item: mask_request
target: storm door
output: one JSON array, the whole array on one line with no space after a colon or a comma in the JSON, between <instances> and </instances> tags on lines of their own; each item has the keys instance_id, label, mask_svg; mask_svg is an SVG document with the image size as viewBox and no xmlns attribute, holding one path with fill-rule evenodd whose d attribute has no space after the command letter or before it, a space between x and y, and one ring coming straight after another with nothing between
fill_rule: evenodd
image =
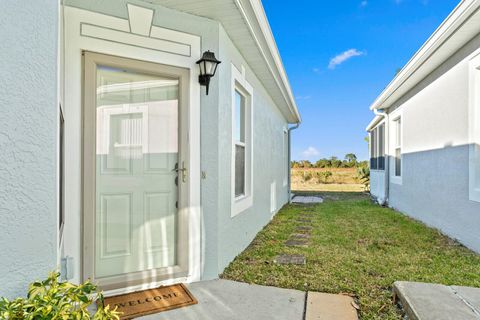
<instances>
[{"instance_id":1,"label":"storm door","mask_svg":"<svg viewBox=\"0 0 480 320\"><path fill-rule=\"evenodd\" d=\"M188 85L188 70L174 67L85 52L84 57L85 76L84 84L84 278L89 278L99 282L103 289L120 288L140 284L156 282L185 275L188 253L187 217L180 214L185 206L188 180L188 168L186 152L187 135L185 126Z\"/></svg>"}]
</instances>

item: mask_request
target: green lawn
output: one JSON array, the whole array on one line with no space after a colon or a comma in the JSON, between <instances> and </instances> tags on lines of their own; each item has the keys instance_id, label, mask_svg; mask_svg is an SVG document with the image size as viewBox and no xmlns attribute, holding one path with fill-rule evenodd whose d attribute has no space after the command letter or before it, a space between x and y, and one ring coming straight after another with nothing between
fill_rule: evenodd
<instances>
[{"instance_id":1,"label":"green lawn","mask_svg":"<svg viewBox=\"0 0 480 320\"><path fill-rule=\"evenodd\" d=\"M480 257L437 231L392 210L373 204L366 195L359 193L321 193L327 200L322 204L312 206L286 205L266 228L260 232L248 249L235 259L225 271L222 278L258 284L303 290L348 294L357 297L360 307L360 315L362 319L401 319L401 315L392 302L392 283L397 280L419 281L480 287ZM311 216L312 223L311 239L307 248L287 247L283 244L302 222L296 221L299 214ZM306 256L307 262L306 266L278 265L273 262L275 255L284 254L302 254Z\"/></svg>"}]
</instances>

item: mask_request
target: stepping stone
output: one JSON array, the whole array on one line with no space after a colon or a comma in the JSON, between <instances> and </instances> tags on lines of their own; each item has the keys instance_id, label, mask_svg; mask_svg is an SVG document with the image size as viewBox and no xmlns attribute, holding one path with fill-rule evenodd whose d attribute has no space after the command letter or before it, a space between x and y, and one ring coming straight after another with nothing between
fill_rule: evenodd
<instances>
[{"instance_id":1,"label":"stepping stone","mask_svg":"<svg viewBox=\"0 0 480 320\"><path fill-rule=\"evenodd\" d=\"M312 220L302 219L298 219L295 221L302 223L312 223Z\"/></svg>"},{"instance_id":2,"label":"stepping stone","mask_svg":"<svg viewBox=\"0 0 480 320\"><path fill-rule=\"evenodd\" d=\"M307 297L305 320L341 320L358 320L357 311L354 306L355 303L352 297L341 295L330 294L314 292L308 292Z\"/></svg>"},{"instance_id":3,"label":"stepping stone","mask_svg":"<svg viewBox=\"0 0 480 320\"><path fill-rule=\"evenodd\" d=\"M286 247L287 246L292 247L305 247L307 246L307 242L304 240L302 240L290 239L285 242Z\"/></svg>"},{"instance_id":4,"label":"stepping stone","mask_svg":"<svg viewBox=\"0 0 480 320\"><path fill-rule=\"evenodd\" d=\"M310 234L302 233L297 233L292 235L292 238L303 239L310 239Z\"/></svg>"},{"instance_id":5,"label":"stepping stone","mask_svg":"<svg viewBox=\"0 0 480 320\"><path fill-rule=\"evenodd\" d=\"M311 231L312 229L312 227L310 226L298 226L297 229L297 231Z\"/></svg>"},{"instance_id":6,"label":"stepping stone","mask_svg":"<svg viewBox=\"0 0 480 320\"><path fill-rule=\"evenodd\" d=\"M292 201L292 203L301 204L313 204L322 203L323 201L324 200L320 197L316 196L295 196Z\"/></svg>"},{"instance_id":7,"label":"stepping stone","mask_svg":"<svg viewBox=\"0 0 480 320\"><path fill-rule=\"evenodd\" d=\"M450 287L444 285L424 283L399 281L394 283L393 289L395 300L401 304L409 319L414 320L476 320L480 319L480 311L478 308L480 305L480 288Z\"/></svg>"},{"instance_id":8,"label":"stepping stone","mask_svg":"<svg viewBox=\"0 0 480 320\"><path fill-rule=\"evenodd\" d=\"M304 265L306 264L306 260L305 256L301 255L290 255L284 254L276 257L274 261L276 263L284 265L289 264L300 265Z\"/></svg>"}]
</instances>

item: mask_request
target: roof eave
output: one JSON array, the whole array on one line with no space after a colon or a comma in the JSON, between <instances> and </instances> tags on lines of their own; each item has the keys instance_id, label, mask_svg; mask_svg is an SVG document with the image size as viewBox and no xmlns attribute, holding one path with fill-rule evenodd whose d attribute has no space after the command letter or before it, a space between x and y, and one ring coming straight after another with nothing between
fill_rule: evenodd
<instances>
[{"instance_id":1,"label":"roof eave","mask_svg":"<svg viewBox=\"0 0 480 320\"><path fill-rule=\"evenodd\" d=\"M238 8L246 21L250 20L248 10L245 10L244 2L247 1L249 5L252 9L252 13L257 23L255 24L247 23L251 33L253 34L258 47L262 52L263 45L258 42L263 40L269 50L268 54L264 55L265 62L269 65L272 75L276 81L283 95L283 98L291 114L289 121L289 123L301 123L301 117L296 104L289 81L272 32L262 4L260 0L235 0ZM271 67L272 62L275 67L273 71ZM274 74L275 69L278 73L278 75ZM260 40L258 36L262 38Z\"/></svg>"},{"instance_id":2,"label":"roof eave","mask_svg":"<svg viewBox=\"0 0 480 320\"><path fill-rule=\"evenodd\" d=\"M396 76L377 98L370 107L370 110L379 109L388 109L400 98L429 74L444 62L448 57L459 49L479 33L471 30L457 37L455 45L448 49L444 46L461 28L465 28L467 21L474 16L480 16L480 1L476 0L463 0L444 21L439 27ZM435 55L439 58L434 59Z\"/></svg>"}]
</instances>

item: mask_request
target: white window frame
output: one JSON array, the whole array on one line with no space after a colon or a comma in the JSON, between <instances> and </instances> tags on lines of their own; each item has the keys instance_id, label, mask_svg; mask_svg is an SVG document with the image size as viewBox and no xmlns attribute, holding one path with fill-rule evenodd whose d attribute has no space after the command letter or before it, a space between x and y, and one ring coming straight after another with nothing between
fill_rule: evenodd
<instances>
[{"instance_id":1,"label":"white window frame","mask_svg":"<svg viewBox=\"0 0 480 320\"><path fill-rule=\"evenodd\" d=\"M253 205L253 154L252 150L253 134L253 119L252 115L253 97L253 88L246 80L244 68L243 67L241 73L232 63L231 68L232 75L231 80L231 101L232 123L232 146L231 169L231 217L234 217L248 209ZM235 147L237 143L235 139L236 125L235 109L236 105L236 93L237 91L243 95L245 99L245 173L245 194L237 197L235 195Z\"/></svg>"},{"instance_id":2,"label":"white window frame","mask_svg":"<svg viewBox=\"0 0 480 320\"><path fill-rule=\"evenodd\" d=\"M401 185L404 172L403 168L404 168L403 150L404 122L403 113L399 113L392 116L391 126L389 127L393 130L393 134L391 134L392 139L391 141L393 148L391 148L392 152L391 159L392 157L391 166L391 182L397 184ZM399 148L400 150L401 165L400 170L400 176L396 176L396 152ZM400 136L398 136L398 123L400 120Z\"/></svg>"},{"instance_id":3,"label":"white window frame","mask_svg":"<svg viewBox=\"0 0 480 320\"><path fill-rule=\"evenodd\" d=\"M469 141L469 199L472 201L480 202L480 53L469 62Z\"/></svg>"}]
</instances>

